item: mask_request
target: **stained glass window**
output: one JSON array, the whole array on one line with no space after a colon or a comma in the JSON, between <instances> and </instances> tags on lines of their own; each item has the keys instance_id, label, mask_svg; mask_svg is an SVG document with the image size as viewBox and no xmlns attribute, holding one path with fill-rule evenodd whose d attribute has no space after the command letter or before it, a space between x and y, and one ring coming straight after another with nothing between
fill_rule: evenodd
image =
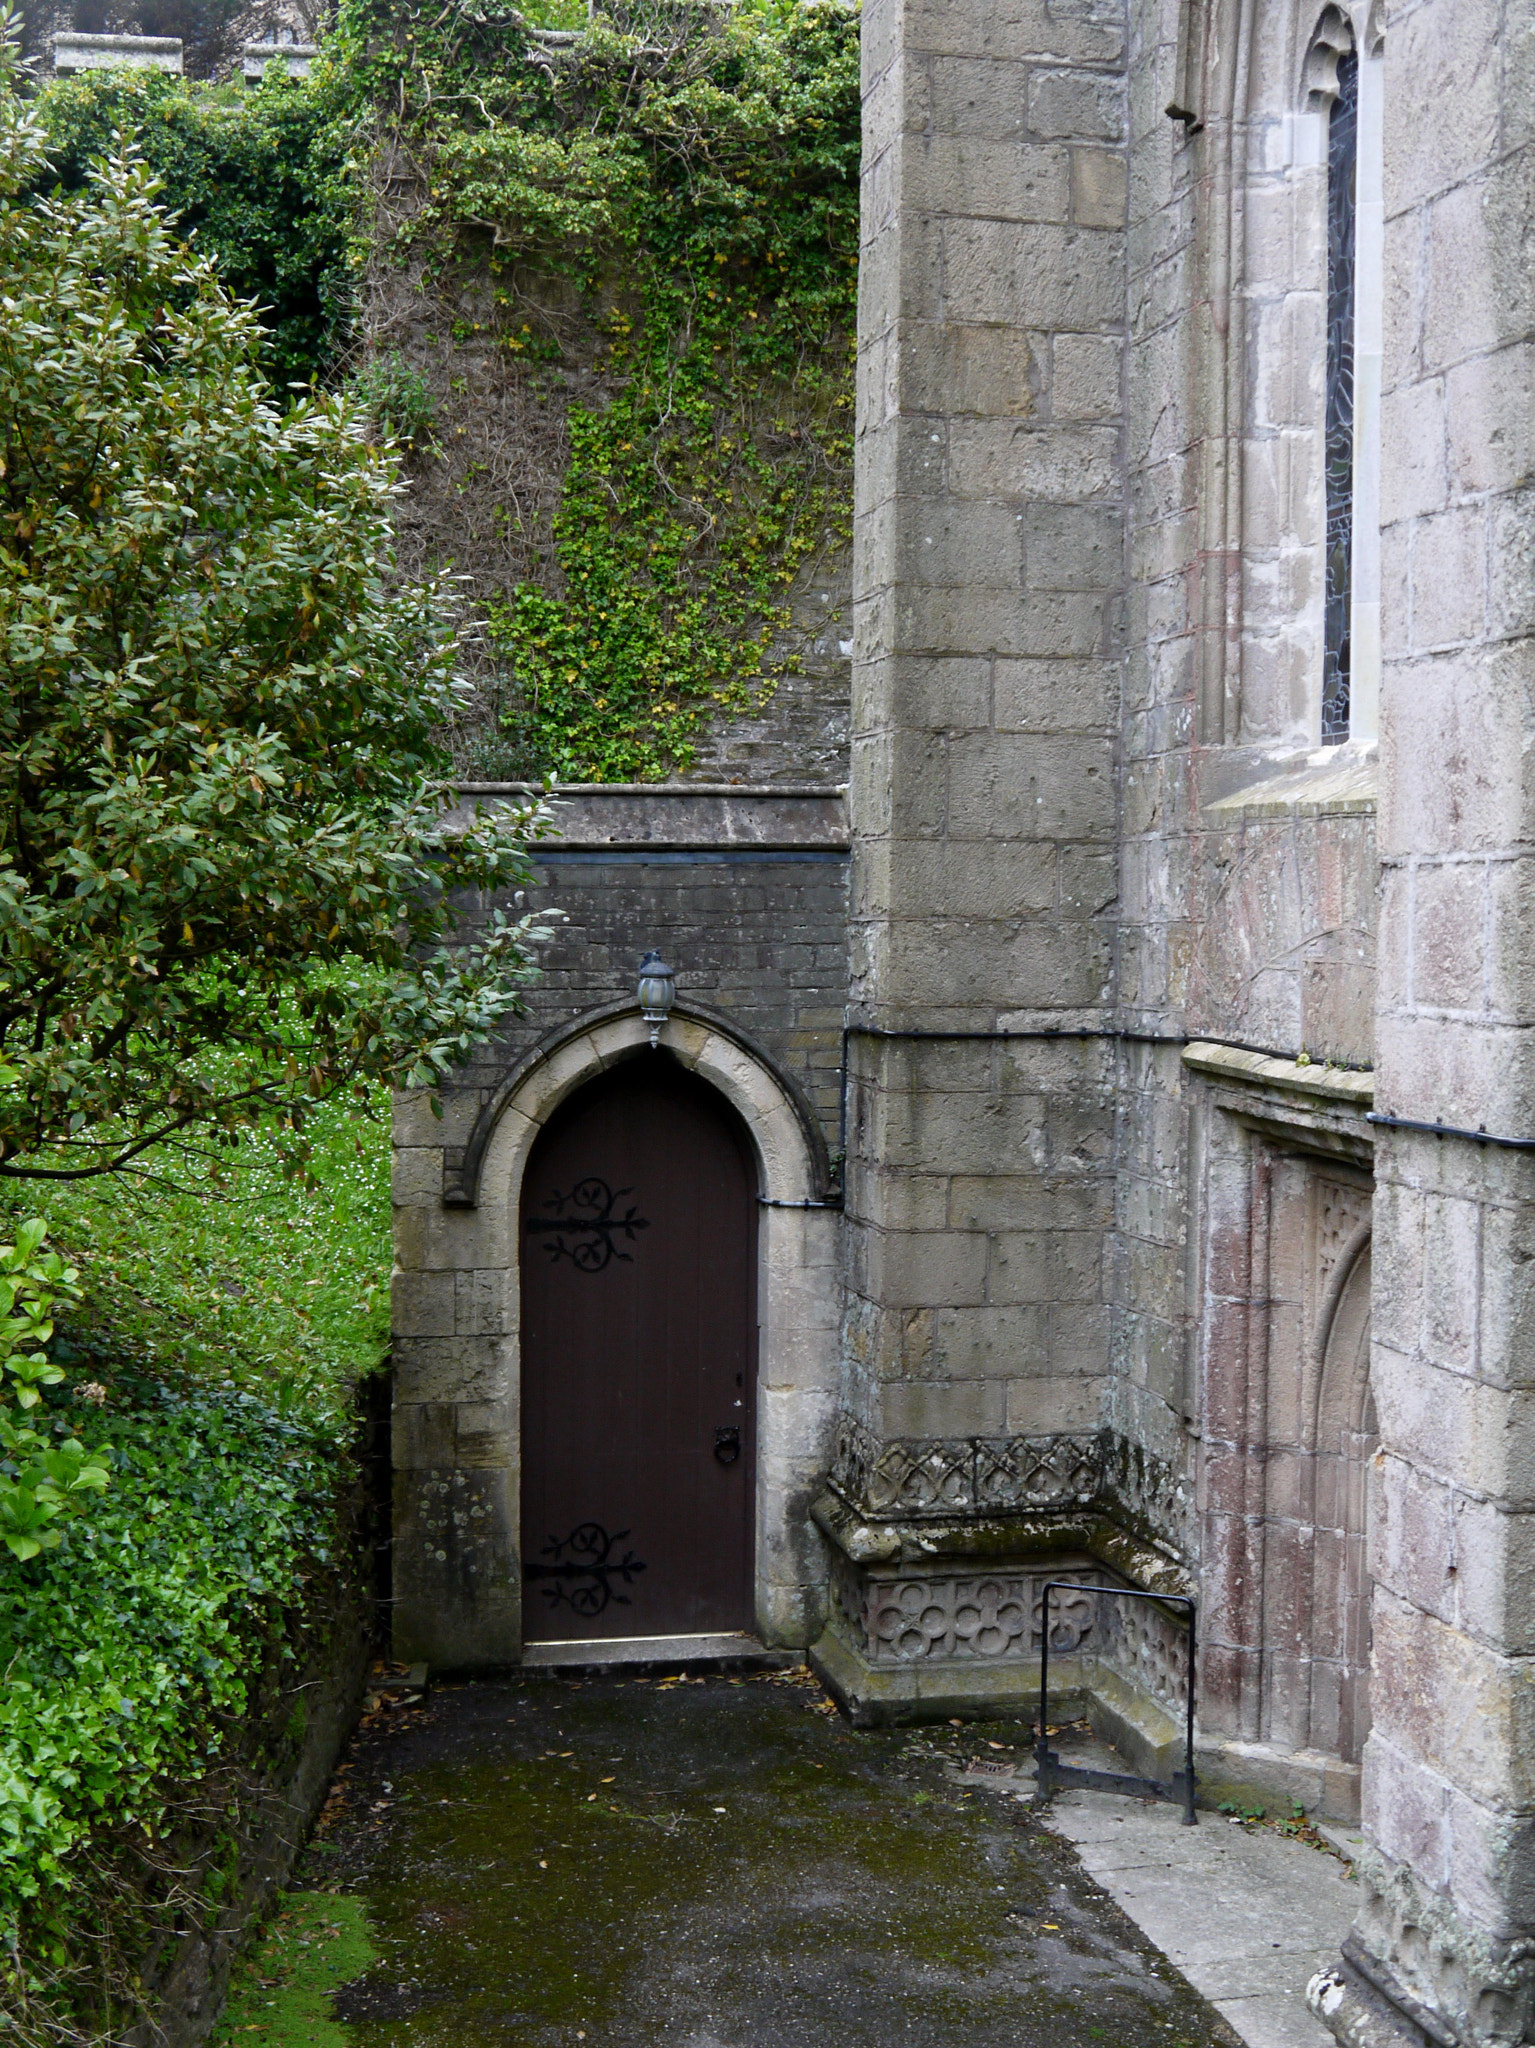
<instances>
[{"instance_id":1,"label":"stained glass window","mask_svg":"<svg viewBox=\"0 0 1535 2048\"><path fill-rule=\"evenodd\" d=\"M1356 184L1359 71L1357 54L1350 50L1338 59L1338 88L1329 116L1325 457L1325 601L1322 741L1325 746L1348 740L1350 728L1352 553L1354 482L1354 348Z\"/></svg>"}]
</instances>

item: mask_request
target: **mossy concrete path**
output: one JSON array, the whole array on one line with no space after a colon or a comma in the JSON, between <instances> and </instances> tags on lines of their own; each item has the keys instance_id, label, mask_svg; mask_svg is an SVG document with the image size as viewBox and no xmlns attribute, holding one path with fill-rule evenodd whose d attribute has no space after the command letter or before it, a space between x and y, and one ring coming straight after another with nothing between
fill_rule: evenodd
<instances>
[{"instance_id":1,"label":"mossy concrete path","mask_svg":"<svg viewBox=\"0 0 1535 2048\"><path fill-rule=\"evenodd\" d=\"M964 1770L1021 1758L1028 1731L1018 1724L862 1733L847 1727L802 1672L701 1678L542 1677L435 1690L421 1709L376 1715L356 1739L300 1881L307 1890L348 1894L363 1904L377 1959L332 1994L329 2013L358 2047L651 2048L1213 2048L1237 2037L1089 1879L1068 1844L1034 1824L1025 1804ZM277 1989L243 2011L241 2048L290 2037Z\"/></svg>"}]
</instances>

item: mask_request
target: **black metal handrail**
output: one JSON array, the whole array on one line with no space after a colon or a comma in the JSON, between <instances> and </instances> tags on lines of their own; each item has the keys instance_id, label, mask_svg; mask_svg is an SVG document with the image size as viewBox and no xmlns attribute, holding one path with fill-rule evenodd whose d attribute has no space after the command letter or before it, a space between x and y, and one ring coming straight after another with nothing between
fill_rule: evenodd
<instances>
[{"instance_id":1,"label":"black metal handrail","mask_svg":"<svg viewBox=\"0 0 1535 2048\"><path fill-rule=\"evenodd\" d=\"M1182 1824L1196 1825L1194 1755L1196 1602L1187 1596L1148 1592L1137 1588L1084 1585L1073 1581L1046 1581L1042 1591L1040 1704L1036 1744L1036 1803L1043 1805L1060 1786L1077 1786L1166 1799L1183 1805ZM1058 1590L1155 1601L1184 1608L1188 1614L1188 1657L1184 1771L1175 1773L1170 1784L1129 1774L1063 1764L1050 1748L1047 1731L1051 1593Z\"/></svg>"}]
</instances>

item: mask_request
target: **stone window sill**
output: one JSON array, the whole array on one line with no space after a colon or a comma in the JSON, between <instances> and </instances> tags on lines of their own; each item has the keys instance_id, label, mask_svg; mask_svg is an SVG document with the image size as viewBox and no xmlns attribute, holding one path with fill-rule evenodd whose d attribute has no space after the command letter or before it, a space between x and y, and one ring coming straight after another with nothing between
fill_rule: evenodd
<instances>
[{"instance_id":1,"label":"stone window sill","mask_svg":"<svg viewBox=\"0 0 1535 2048\"><path fill-rule=\"evenodd\" d=\"M1377 775L1375 750L1349 746L1308 754L1301 767L1270 775L1206 804L1205 815L1215 822L1373 814L1376 807Z\"/></svg>"}]
</instances>

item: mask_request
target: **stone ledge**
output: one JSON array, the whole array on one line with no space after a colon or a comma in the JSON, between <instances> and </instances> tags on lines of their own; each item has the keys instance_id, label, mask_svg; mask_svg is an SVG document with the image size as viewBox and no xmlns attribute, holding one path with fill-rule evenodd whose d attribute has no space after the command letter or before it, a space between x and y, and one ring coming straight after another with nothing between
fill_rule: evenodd
<instances>
[{"instance_id":1,"label":"stone ledge","mask_svg":"<svg viewBox=\"0 0 1535 2048\"><path fill-rule=\"evenodd\" d=\"M955 1438L879 1438L845 1411L838 1419L828 1487L869 1529L926 1525L928 1547L947 1541L933 1532L951 1527L959 1551L978 1539L976 1532L993 1526L1026 1527L1042 1513L1106 1513L1122 1537L1175 1564L1185 1554L1186 1524L1191 1506L1189 1483L1160 1459L1111 1430Z\"/></svg>"},{"instance_id":2,"label":"stone ledge","mask_svg":"<svg viewBox=\"0 0 1535 2048\"><path fill-rule=\"evenodd\" d=\"M65 77L84 71L121 68L154 70L174 75L183 74L183 43L182 38L58 31L53 39L53 63L56 76Z\"/></svg>"},{"instance_id":3,"label":"stone ledge","mask_svg":"<svg viewBox=\"0 0 1535 2048\"><path fill-rule=\"evenodd\" d=\"M1194 1071L1223 1082L1261 1086L1336 1102L1363 1113L1373 1107L1374 1098L1374 1071L1339 1068L1322 1063L1279 1058L1211 1041L1195 1041L1183 1048L1183 1063Z\"/></svg>"},{"instance_id":4,"label":"stone ledge","mask_svg":"<svg viewBox=\"0 0 1535 2048\"><path fill-rule=\"evenodd\" d=\"M1377 805L1377 777L1375 752L1362 753L1340 748L1308 757L1305 767L1277 773L1215 799L1204 806L1205 816L1216 823L1260 821L1344 815L1374 815Z\"/></svg>"},{"instance_id":5,"label":"stone ledge","mask_svg":"<svg viewBox=\"0 0 1535 2048\"><path fill-rule=\"evenodd\" d=\"M1184 1596L1190 1591L1189 1576L1183 1565L1125 1529L1103 1508L1053 1509L940 1521L867 1521L839 1495L828 1489L811 1505L811 1519L848 1561L862 1568L946 1563L986 1571L1005 1561L1030 1560L1065 1550L1082 1550L1147 1591Z\"/></svg>"},{"instance_id":6,"label":"stone ledge","mask_svg":"<svg viewBox=\"0 0 1535 2048\"><path fill-rule=\"evenodd\" d=\"M448 830L467 828L475 809L546 801L555 815L555 828L534 847L555 850L629 848L657 852L694 849L815 850L846 852L850 842L845 786L837 785L740 786L725 784L572 785L546 792L527 784L462 783L443 821Z\"/></svg>"},{"instance_id":7,"label":"stone ledge","mask_svg":"<svg viewBox=\"0 0 1535 2048\"><path fill-rule=\"evenodd\" d=\"M259 84L264 77L267 67L274 62L280 64L287 78L298 80L307 79L320 52L317 44L261 40L244 45L242 51L242 77L248 86Z\"/></svg>"}]
</instances>

